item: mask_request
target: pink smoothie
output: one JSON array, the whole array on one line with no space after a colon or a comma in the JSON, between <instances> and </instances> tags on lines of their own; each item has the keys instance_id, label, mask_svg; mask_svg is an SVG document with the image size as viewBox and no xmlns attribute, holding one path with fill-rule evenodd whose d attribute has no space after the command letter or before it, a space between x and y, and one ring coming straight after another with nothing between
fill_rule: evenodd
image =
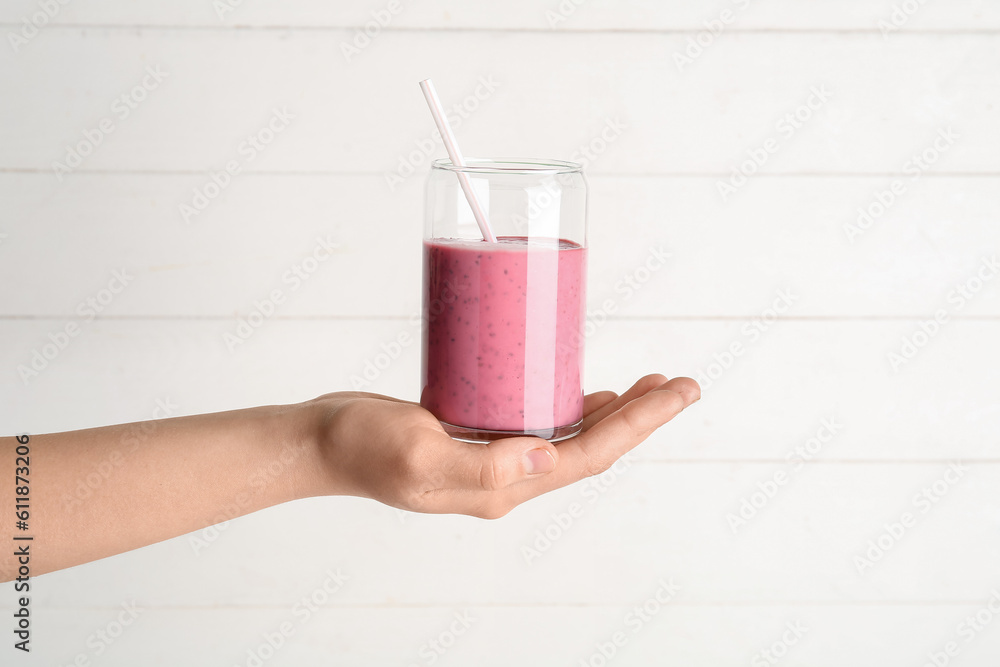
<instances>
[{"instance_id":1,"label":"pink smoothie","mask_svg":"<svg viewBox=\"0 0 1000 667\"><path fill-rule=\"evenodd\" d=\"M424 242L424 282L423 385L420 403L443 422L467 428L508 431L536 431L574 424L582 418L582 335L585 312L585 249L569 241L502 236L497 244L464 240L437 240Z\"/></svg>"}]
</instances>

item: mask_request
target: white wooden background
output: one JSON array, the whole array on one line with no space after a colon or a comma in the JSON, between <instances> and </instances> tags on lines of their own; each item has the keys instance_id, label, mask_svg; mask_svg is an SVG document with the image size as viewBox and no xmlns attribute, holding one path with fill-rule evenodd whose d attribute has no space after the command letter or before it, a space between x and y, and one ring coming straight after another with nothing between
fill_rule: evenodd
<instances>
[{"instance_id":1,"label":"white wooden background","mask_svg":"<svg viewBox=\"0 0 1000 667\"><path fill-rule=\"evenodd\" d=\"M590 305L598 317L607 298L618 310L588 340L587 387L622 389L644 372L699 375L739 342L744 350L704 391L704 400L637 450L631 463L596 485L571 487L522 507L501 521L410 515L357 499L313 499L231 521L197 554L187 536L37 580L33 654L28 661L10 650L11 587L3 588L3 664L251 665L267 635L289 620L294 632L266 665L603 664L599 647L620 631L627 640L608 665L923 665L955 643L949 665L988 665L1000 659L1000 621L987 603L1000 589L1000 352L1000 280L988 281L959 309L953 290L973 278L1000 247L1000 1L566 1L563 21L549 25L559 2L402 0L390 24L348 62L340 49L387 1L245 0L220 17L209 0L71 2L16 52L7 37L40 9L35 0L3 0L0 54L0 424L4 433L54 431L150 418L160 401L185 414L301 400L342 388L403 331L416 335L423 167L392 191L385 179L432 129L416 81L432 75L447 106L469 99L483 77L495 86L456 131L467 154L569 158L613 120L626 127L588 167L591 187ZM206 210L186 224L178 211L279 108L295 118ZM412 344L370 385L373 391L415 398L420 351ZM247 342L230 353L222 337L275 287L289 299ZM716 185L771 136L779 145L764 167L724 203ZM58 180L51 166L106 117L116 126L74 173ZM81 330L39 376L23 382L16 370L70 321ZM898 178L907 190L853 243L844 228ZM906 511L917 519L872 568L859 573L855 559ZM777 472L790 480L735 534L726 518ZM311 252L319 235L340 246L297 291L280 277ZM941 308L949 319L910 361L894 369L888 356ZM168 75L126 119L113 115L112 102L141 82L148 66ZM134 280L91 322L76 309L124 268ZM673 57L726 9L731 22L692 63L679 71ZM822 85L832 96L788 138L775 125ZM350 579L306 620L292 610L338 569ZM531 564L522 555L575 502L583 513ZM949 128L959 138L913 180L907 162ZM913 497L942 478L955 460L966 472L924 513ZM680 587L671 601L639 625L629 613L655 597L662 578ZM837 431L801 468L785 460L833 419ZM133 600L143 611L108 648L96 638ZM792 305L756 339L745 333L785 290ZM640 268L655 248L672 254L666 267L647 276ZM882 35L896 4L916 10L899 29ZM447 634L456 612L476 619L457 639ZM789 622L808 628L794 645L781 644ZM615 288L627 276L647 280L631 295ZM452 645L442 656L427 647L435 638ZM978 612L981 631L959 625Z\"/></svg>"}]
</instances>

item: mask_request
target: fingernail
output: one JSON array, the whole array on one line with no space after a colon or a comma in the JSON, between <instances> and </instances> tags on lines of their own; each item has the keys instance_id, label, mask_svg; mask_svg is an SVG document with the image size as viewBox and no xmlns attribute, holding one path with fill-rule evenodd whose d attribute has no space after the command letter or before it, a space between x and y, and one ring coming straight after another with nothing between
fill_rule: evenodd
<instances>
[{"instance_id":1,"label":"fingernail","mask_svg":"<svg viewBox=\"0 0 1000 667\"><path fill-rule=\"evenodd\" d=\"M529 474L538 474L550 472L555 468L555 461L549 452L544 449L533 449L526 453L524 459L524 465L525 471Z\"/></svg>"}]
</instances>

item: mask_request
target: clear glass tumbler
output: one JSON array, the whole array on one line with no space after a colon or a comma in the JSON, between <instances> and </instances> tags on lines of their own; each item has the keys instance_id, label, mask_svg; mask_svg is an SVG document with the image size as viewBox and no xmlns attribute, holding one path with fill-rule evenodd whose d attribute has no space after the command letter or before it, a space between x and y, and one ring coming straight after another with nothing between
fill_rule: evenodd
<instances>
[{"instance_id":1,"label":"clear glass tumbler","mask_svg":"<svg viewBox=\"0 0 1000 667\"><path fill-rule=\"evenodd\" d=\"M555 442L578 434L581 428L583 408L583 341L585 313L587 185L580 164L552 160L469 158L464 167L456 167L448 159L434 161L427 181L423 257L423 339L421 405L433 413L453 437L471 442L487 442L504 437L532 434ZM460 171L468 175L498 242L485 242L457 178Z\"/></svg>"}]
</instances>

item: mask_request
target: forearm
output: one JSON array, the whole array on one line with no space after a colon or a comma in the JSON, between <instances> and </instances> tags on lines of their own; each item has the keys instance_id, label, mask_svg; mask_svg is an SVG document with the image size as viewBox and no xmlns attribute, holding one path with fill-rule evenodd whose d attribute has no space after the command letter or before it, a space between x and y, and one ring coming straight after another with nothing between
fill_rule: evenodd
<instances>
[{"instance_id":1,"label":"forearm","mask_svg":"<svg viewBox=\"0 0 1000 667\"><path fill-rule=\"evenodd\" d=\"M317 461L315 411L307 405L265 407L44 435L30 436L30 529L23 534L32 536L32 573L39 574L76 565L151 544L284 502L326 492ZM15 529L15 438L0 439L0 478L4 479L0 504L0 534L3 538L0 578L6 582L14 577L11 534Z\"/></svg>"}]
</instances>

